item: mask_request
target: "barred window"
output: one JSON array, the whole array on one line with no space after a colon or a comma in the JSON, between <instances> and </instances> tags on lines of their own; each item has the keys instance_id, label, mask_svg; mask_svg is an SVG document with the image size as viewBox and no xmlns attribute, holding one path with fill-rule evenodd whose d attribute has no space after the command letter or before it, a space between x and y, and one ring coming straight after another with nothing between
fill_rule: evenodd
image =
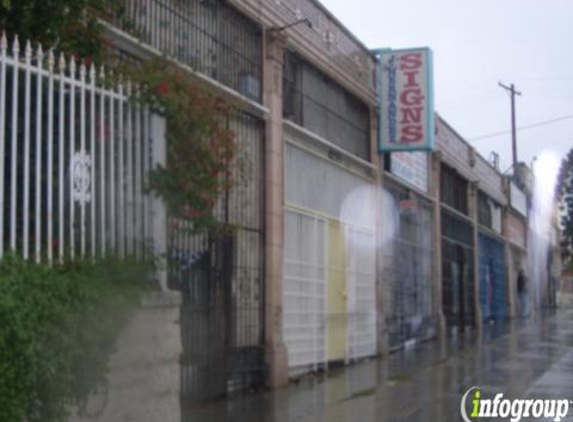
<instances>
[{"instance_id":1,"label":"barred window","mask_svg":"<svg viewBox=\"0 0 573 422\"><path fill-rule=\"evenodd\" d=\"M443 164L441 168L440 179L441 201L462 213L467 214L468 212L468 182L464 179L453 169Z\"/></svg>"},{"instance_id":2,"label":"barred window","mask_svg":"<svg viewBox=\"0 0 573 422\"><path fill-rule=\"evenodd\" d=\"M442 236L454 241L471 247L473 244L473 231L471 226L469 223L447 211L442 210L441 214Z\"/></svg>"},{"instance_id":3,"label":"barred window","mask_svg":"<svg viewBox=\"0 0 573 422\"><path fill-rule=\"evenodd\" d=\"M501 234L501 217L501 206L487 195L479 190L478 195L478 220L479 224L491 229Z\"/></svg>"},{"instance_id":4,"label":"barred window","mask_svg":"<svg viewBox=\"0 0 573 422\"><path fill-rule=\"evenodd\" d=\"M491 228L492 224L492 217L491 208L486 195L480 191L478 194L478 223L487 227Z\"/></svg>"},{"instance_id":5,"label":"barred window","mask_svg":"<svg viewBox=\"0 0 573 422\"><path fill-rule=\"evenodd\" d=\"M355 155L368 160L370 145L369 139L370 129L369 107L292 51L287 51L284 63L283 94L283 111L284 117L300 125Z\"/></svg>"},{"instance_id":6,"label":"barred window","mask_svg":"<svg viewBox=\"0 0 573 422\"><path fill-rule=\"evenodd\" d=\"M222 0L185 0L181 1L171 0L120 0L124 8L122 13L113 23L123 30L139 38L145 43L159 50L164 54L177 60L258 102L261 102L262 50L262 27Z\"/></svg>"}]
</instances>

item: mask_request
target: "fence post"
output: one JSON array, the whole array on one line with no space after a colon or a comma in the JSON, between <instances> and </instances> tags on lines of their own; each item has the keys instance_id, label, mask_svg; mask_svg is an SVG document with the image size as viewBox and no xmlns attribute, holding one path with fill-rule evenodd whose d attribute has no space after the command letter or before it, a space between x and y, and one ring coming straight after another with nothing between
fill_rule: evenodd
<instances>
[{"instance_id":1,"label":"fence post","mask_svg":"<svg viewBox=\"0 0 573 422\"><path fill-rule=\"evenodd\" d=\"M166 232L167 214L165 205L163 199L153 194L151 212L153 255L155 266L155 277L162 291L168 291L167 280L167 236ZM151 112L150 117L150 135L152 147L152 164L151 168L154 169L158 166L166 166L166 122L164 118Z\"/></svg>"}]
</instances>

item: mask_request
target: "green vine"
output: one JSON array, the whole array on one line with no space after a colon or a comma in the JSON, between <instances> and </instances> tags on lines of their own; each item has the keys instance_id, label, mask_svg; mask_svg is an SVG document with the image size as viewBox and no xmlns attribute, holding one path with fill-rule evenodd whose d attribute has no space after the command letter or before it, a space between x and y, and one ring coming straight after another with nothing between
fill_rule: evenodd
<instances>
[{"instance_id":1,"label":"green vine","mask_svg":"<svg viewBox=\"0 0 573 422\"><path fill-rule=\"evenodd\" d=\"M29 40L35 43L41 43L44 48L55 48L60 51L73 53L98 63L104 62L107 49L102 28L98 21L99 16L104 16L120 5L117 1L99 0L0 0L0 28L10 34L18 34L21 40Z\"/></svg>"},{"instance_id":2,"label":"green vine","mask_svg":"<svg viewBox=\"0 0 573 422\"><path fill-rule=\"evenodd\" d=\"M167 166L161 166L151 171L149 188L163 198L171 213L193 221L196 227L214 230L220 225L213 211L217 201L235 182L235 176L240 168L234 132L228 127L234 112L232 105L211 92L194 80L184 71L177 68L164 59L155 59L136 67L129 67L123 71L140 89L137 99L150 105L151 110L165 117L167 124Z\"/></svg>"}]
</instances>

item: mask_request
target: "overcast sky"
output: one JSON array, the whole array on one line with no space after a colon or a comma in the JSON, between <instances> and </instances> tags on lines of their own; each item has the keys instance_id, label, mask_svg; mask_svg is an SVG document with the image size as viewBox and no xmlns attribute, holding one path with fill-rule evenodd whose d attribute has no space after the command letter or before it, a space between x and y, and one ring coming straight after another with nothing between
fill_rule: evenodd
<instances>
[{"instance_id":1,"label":"overcast sky","mask_svg":"<svg viewBox=\"0 0 573 422\"><path fill-rule=\"evenodd\" d=\"M513 82L523 95L517 98L517 127L525 126L566 116L570 118L550 124L518 132L518 159L528 163L544 149L551 149L562 158L573 145L573 0L321 0L324 5L370 48L390 47L395 48L429 46L434 52L436 111L487 158L492 150L500 153L502 171L511 165L511 133L487 139L472 140L482 136L510 129L510 102L508 94L498 86L498 80L507 85Z\"/></svg>"}]
</instances>

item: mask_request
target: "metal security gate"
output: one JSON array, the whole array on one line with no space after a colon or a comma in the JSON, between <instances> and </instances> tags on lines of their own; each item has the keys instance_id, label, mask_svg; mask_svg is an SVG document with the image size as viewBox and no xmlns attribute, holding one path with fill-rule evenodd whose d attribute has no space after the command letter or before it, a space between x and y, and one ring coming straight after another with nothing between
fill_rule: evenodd
<instances>
[{"instance_id":1,"label":"metal security gate","mask_svg":"<svg viewBox=\"0 0 573 422\"><path fill-rule=\"evenodd\" d=\"M435 327L432 275L433 275L433 262L432 231L427 229L433 225L432 221L433 215L431 204L414 194L395 184L386 182L387 192L391 194L396 212L396 231L394 239L383 250L384 278L389 281L389 288L388 301L385 305L386 313L386 321L389 331L390 349L399 349L409 342L426 339L433 334Z\"/></svg>"},{"instance_id":2,"label":"metal security gate","mask_svg":"<svg viewBox=\"0 0 573 422\"><path fill-rule=\"evenodd\" d=\"M483 321L502 321L506 319L507 309L507 299L506 270L504 254L504 246L502 242L491 236L479 233L478 241L480 290L479 295Z\"/></svg>"},{"instance_id":3,"label":"metal security gate","mask_svg":"<svg viewBox=\"0 0 573 422\"><path fill-rule=\"evenodd\" d=\"M262 171L263 123L248 114L239 113L230 123L239 145L242 174L237 183L220 199L215 211L219 221L235 226L228 234L197 233L190 221L172 216L168 223L168 275L170 285L183 291L183 304L181 310L181 322L183 349L181 364L181 398L188 402L221 396L231 391L257 388L263 385L265 379L263 323L263 268Z\"/></svg>"},{"instance_id":4,"label":"metal security gate","mask_svg":"<svg viewBox=\"0 0 573 422\"><path fill-rule=\"evenodd\" d=\"M132 93L128 84L120 84L113 88L104 88L105 71L60 55L56 57L51 50L45 53L40 46L33 46L28 42L21 46L16 37L9 42L3 34L0 41L0 258L8 250L38 262L102 256L109 254L143 256L149 253L152 239L151 209L155 202L144 190L148 172L154 164L154 152L164 139L154 138L154 126L160 119L152 115L147 107L128 100Z\"/></svg>"},{"instance_id":5,"label":"metal security gate","mask_svg":"<svg viewBox=\"0 0 573 422\"><path fill-rule=\"evenodd\" d=\"M326 309L326 219L289 209L285 209L285 238L284 262L283 303L283 334L287 348L289 367L299 370L303 368L310 368L316 369L326 366L326 323L325 319Z\"/></svg>"},{"instance_id":6,"label":"metal security gate","mask_svg":"<svg viewBox=\"0 0 573 422\"><path fill-rule=\"evenodd\" d=\"M227 345L229 321L228 304L229 268L222 265L229 257L229 251L222 242L216 245L208 236L192 236L192 226L190 222L180 219L170 219L172 241L169 248L168 277L172 288L180 288L183 294L183 303L181 313L181 324L183 347L183 353L181 359L181 387L183 396L193 395L196 399L208 398L223 394L227 387ZM176 279L181 285L174 285Z\"/></svg>"},{"instance_id":7,"label":"metal security gate","mask_svg":"<svg viewBox=\"0 0 573 422\"><path fill-rule=\"evenodd\" d=\"M456 327L461 330L474 325L474 305L475 301L474 282L474 264L473 231L470 223L446 211L442 211L442 287L443 309L448 327Z\"/></svg>"},{"instance_id":8,"label":"metal security gate","mask_svg":"<svg viewBox=\"0 0 573 422\"><path fill-rule=\"evenodd\" d=\"M376 250L375 237L372 231L348 225L345 230L347 286L347 311L348 315L347 348L347 360L359 359L376 355L377 338L376 321Z\"/></svg>"}]
</instances>

